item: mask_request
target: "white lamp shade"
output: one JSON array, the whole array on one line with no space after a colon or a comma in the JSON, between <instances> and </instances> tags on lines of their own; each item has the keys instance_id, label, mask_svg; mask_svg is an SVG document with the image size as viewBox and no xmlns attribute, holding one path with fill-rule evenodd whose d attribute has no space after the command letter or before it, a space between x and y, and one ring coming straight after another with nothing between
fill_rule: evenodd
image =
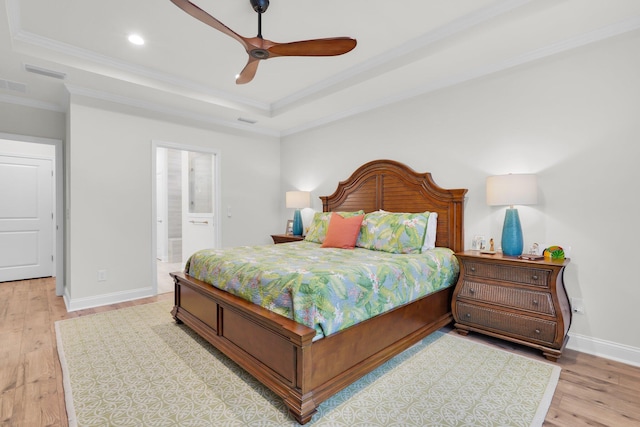
<instances>
[{"instance_id":1,"label":"white lamp shade","mask_svg":"<svg viewBox=\"0 0 640 427\"><path fill-rule=\"evenodd\" d=\"M537 187L537 178L535 174L510 174L506 175L491 176L486 179L486 200L487 204L492 206L503 205L531 205L537 203L538 190Z\"/></svg>"},{"instance_id":2,"label":"white lamp shade","mask_svg":"<svg viewBox=\"0 0 640 427\"><path fill-rule=\"evenodd\" d=\"M304 191L287 191L286 194L286 207L291 208L298 209L307 208L311 206L310 192Z\"/></svg>"}]
</instances>

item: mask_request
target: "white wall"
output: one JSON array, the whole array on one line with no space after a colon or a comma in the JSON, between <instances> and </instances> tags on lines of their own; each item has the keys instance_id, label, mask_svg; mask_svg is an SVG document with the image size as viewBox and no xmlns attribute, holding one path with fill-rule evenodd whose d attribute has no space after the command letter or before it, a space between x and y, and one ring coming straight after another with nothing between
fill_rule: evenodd
<instances>
[{"instance_id":1,"label":"white wall","mask_svg":"<svg viewBox=\"0 0 640 427\"><path fill-rule=\"evenodd\" d=\"M64 113L18 105L0 102L0 131L5 133L63 140L65 139L65 115Z\"/></svg>"},{"instance_id":2,"label":"white wall","mask_svg":"<svg viewBox=\"0 0 640 427\"><path fill-rule=\"evenodd\" d=\"M640 206L638 195L639 184L640 84L640 35L636 33L580 49L521 68L423 96L338 122L330 126L287 137L282 141L281 152L283 191L292 187L304 187L312 192L316 210L322 210L317 196L332 194L339 180L345 180L359 165L374 159L387 158L403 162L419 172L430 171L440 187L469 189L465 212L465 242L469 249L472 235L479 234L499 239L505 209L485 205L485 180L488 175L511 173L538 173L541 199L538 205L519 208L525 236L525 247L534 242L572 246L571 262L566 270L565 283L570 297L584 298L585 315L574 315L569 346L640 365L640 334L635 330L640 321L637 304L640 299L640 288L634 267L640 235L636 219Z\"/></svg>"},{"instance_id":3,"label":"white wall","mask_svg":"<svg viewBox=\"0 0 640 427\"><path fill-rule=\"evenodd\" d=\"M280 192L279 142L275 139L241 136L174 123L163 120L116 112L109 108L101 108L76 96L72 96L69 111L69 139L67 147L68 211L68 258L69 270L66 293L68 308L75 309L146 296L151 294L152 231L152 185L151 148L152 140L215 148L220 153L222 194L222 246L270 243L270 235L281 221L278 200ZM97 270L107 270L107 282L97 282ZM227 207L231 207L232 217L227 217Z\"/></svg>"}]
</instances>

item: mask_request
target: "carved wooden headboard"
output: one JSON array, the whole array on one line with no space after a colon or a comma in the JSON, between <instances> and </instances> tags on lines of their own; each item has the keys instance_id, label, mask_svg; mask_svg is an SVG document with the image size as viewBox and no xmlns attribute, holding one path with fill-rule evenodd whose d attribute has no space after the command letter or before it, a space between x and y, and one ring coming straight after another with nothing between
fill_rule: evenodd
<instances>
[{"instance_id":1,"label":"carved wooden headboard","mask_svg":"<svg viewBox=\"0 0 640 427\"><path fill-rule=\"evenodd\" d=\"M377 160L365 164L357 169L348 179L339 183L333 195L320 197L323 203L323 211L352 211L363 209L366 213L382 209L391 212L409 212L414 213L428 211L438 213L436 246L448 247L456 251L464 251L463 213L465 189L444 189L435 184L430 173L417 173L407 166L393 160Z\"/></svg>"}]
</instances>

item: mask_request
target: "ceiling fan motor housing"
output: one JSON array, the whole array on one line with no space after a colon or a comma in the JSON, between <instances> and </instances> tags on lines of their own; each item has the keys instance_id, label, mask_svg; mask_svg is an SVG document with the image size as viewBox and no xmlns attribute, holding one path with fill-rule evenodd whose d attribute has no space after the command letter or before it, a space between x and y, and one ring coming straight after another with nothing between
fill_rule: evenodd
<instances>
[{"instance_id":1,"label":"ceiling fan motor housing","mask_svg":"<svg viewBox=\"0 0 640 427\"><path fill-rule=\"evenodd\" d=\"M262 49L256 48L249 51L249 54L253 57L257 59L266 59L270 56L268 51L264 49Z\"/></svg>"},{"instance_id":2,"label":"ceiling fan motor housing","mask_svg":"<svg viewBox=\"0 0 640 427\"><path fill-rule=\"evenodd\" d=\"M260 14L266 12L267 9L269 5L269 0L250 0L252 6L255 12L260 13Z\"/></svg>"}]
</instances>

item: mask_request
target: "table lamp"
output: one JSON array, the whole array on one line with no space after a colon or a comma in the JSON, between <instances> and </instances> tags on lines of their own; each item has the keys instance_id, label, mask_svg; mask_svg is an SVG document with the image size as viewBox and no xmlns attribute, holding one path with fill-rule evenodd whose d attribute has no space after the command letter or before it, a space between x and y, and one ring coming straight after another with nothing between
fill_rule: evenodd
<instances>
[{"instance_id":1,"label":"table lamp","mask_svg":"<svg viewBox=\"0 0 640 427\"><path fill-rule=\"evenodd\" d=\"M287 191L286 194L286 208L295 208L294 214L293 225L292 229L293 235L300 236L303 234L303 224L300 209L311 207L310 192L304 191Z\"/></svg>"},{"instance_id":2,"label":"table lamp","mask_svg":"<svg viewBox=\"0 0 640 427\"><path fill-rule=\"evenodd\" d=\"M491 176L486 179L486 201L488 205L493 206L508 205L505 216L502 233L502 238L501 242L503 254L507 256L518 256L522 254L523 250L523 237L521 225L518 212L514 205L531 205L537 203L537 177L533 174L510 174L506 175Z\"/></svg>"}]
</instances>

